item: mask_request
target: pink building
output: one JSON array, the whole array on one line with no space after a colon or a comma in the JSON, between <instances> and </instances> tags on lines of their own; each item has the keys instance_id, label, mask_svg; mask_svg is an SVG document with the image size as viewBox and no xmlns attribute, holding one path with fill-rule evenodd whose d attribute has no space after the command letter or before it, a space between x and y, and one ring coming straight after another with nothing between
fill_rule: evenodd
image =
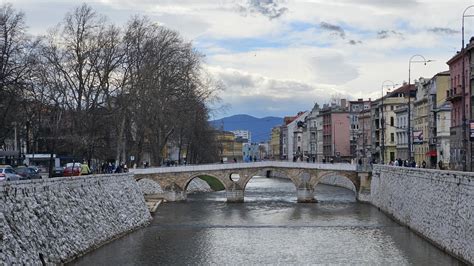
<instances>
[{"instance_id":1,"label":"pink building","mask_svg":"<svg viewBox=\"0 0 474 266\"><path fill-rule=\"evenodd\" d=\"M469 123L472 119L471 104L471 78L473 78L471 71L471 53L473 52L474 44L474 38L471 38L470 42L462 52L459 52L448 61L450 76L450 87L448 101L450 101L452 106L451 117L450 148L450 168L456 170L463 170L465 164L466 166L466 170L472 170L472 160L466 158L471 158L471 147L469 139ZM463 76L463 60L464 62L464 90L462 80ZM465 128L463 130L463 120L466 120Z\"/></svg>"},{"instance_id":2,"label":"pink building","mask_svg":"<svg viewBox=\"0 0 474 266\"><path fill-rule=\"evenodd\" d=\"M351 160L350 137L350 124L348 108L345 100L341 100L341 105L324 106L321 110L319 116L322 116L323 120L323 157L327 162L331 161L338 162Z\"/></svg>"}]
</instances>

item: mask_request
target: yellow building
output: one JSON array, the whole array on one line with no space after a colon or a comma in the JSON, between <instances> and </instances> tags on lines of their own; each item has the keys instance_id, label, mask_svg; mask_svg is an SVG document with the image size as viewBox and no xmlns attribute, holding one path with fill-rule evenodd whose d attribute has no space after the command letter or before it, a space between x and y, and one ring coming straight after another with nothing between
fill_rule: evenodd
<instances>
[{"instance_id":1,"label":"yellow building","mask_svg":"<svg viewBox=\"0 0 474 266\"><path fill-rule=\"evenodd\" d=\"M437 74L430 80L420 79L417 85L417 90L416 99L414 103L413 125L414 135L414 158L416 163L422 168L425 161L425 167L430 168L436 168L438 159L437 148L436 115L435 110L444 103L445 103L450 79L449 72L442 72ZM419 139L415 137L420 136Z\"/></svg>"},{"instance_id":2,"label":"yellow building","mask_svg":"<svg viewBox=\"0 0 474 266\"><path fill-rule=\"evenodd\" d=\"M451 104L446 101L450 86L450 71L446 71L437 74L431 81L436 88L436 96L435 103L433 107L434 119L433 123L436 130L434 138L435 140L430 143L430 154L434 150L436 150L436 164L434 168L439 168L440 164L446 169L448 168L450 160L450 137L451 115ZM430 160L434 161L433 156Z\"/></svg>"},{"instance_id":3,"label":"yellow building","mask_svg":"<svg viewBox=\"0 0 474 266\"><path fill-rule=\"evenodd\" d=\"M279 126L272 128L272 130L270 144L270 154L269 154L271 159L279 159L280 157L280 136L281 128Z\"/></svg>"},{"instance_id":4,"label":"yellow building","mask_svg":"<svg viewBox=\"0 0 474 266\"><path fill-rule=\"evenodd\" d=\"M233 162L235 157L235 160L240 161L242 158L242 142L237 142L234 133L227 131L216 131L215 134L216 141L218 145L218 149L220 160L223 162Z\"/></svg>"},{"instance_id":5,"label":"yellow building","mask_svg":"<svg viewBox=\"0 0 474 266\"><path fill-rule=\"evenodd\" d=\"M421 78L416 85L417 89L416 98L414 102L413 125L413 153L414 159L417 165L421 166L424 161L426 165L429 159L426 155L429 149L428 136L429 133L428 122L429 105L428 103L430 95L429 90L428 84L429 80L425 80Z\"/></svg>"},{"instance_id":6,"label":"yellow building","mask_svg":"<svg viewBox=\"0 0 474 266\"><path fill-rule=\"evenodd\" d=\"M409 92L414 90L414 86L405 84L397 89L386 94L383 98L383 106L382 103L382 99L379 99L374 103L378 106L381 120L375 119L376 123L380 121L379 125L376 124L375 132L375 141L380 143L380 150L383 151L384 164L397 159L397 149L396 132L397 134L396 115L395 110L397 106L403 105L407 105ZM384 122L382 126L382 111L383 113L383 118ZM377 143L375 143L376 147Z\"/></svg>"}]
</instances>

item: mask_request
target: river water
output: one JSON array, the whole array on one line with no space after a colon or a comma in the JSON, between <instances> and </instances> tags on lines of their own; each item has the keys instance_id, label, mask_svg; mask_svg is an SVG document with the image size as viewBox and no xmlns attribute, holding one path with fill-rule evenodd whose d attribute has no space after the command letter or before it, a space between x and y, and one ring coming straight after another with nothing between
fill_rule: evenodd
<instances>
[{"instance_id":1,"label":"river water","mask_svg":"<svg viewBox=\"0 0 474 266\"><path fill-rule=\"evenodd\" d=\"M226 204L224 192L189 194L187 202L161 204L150 226L146 227L108 244L74 262L78 265L200 265L219 264L233 265L278 264L282 265L321 264L384 265L462 265L457 260L444 253L406 228L396 223L372 206L356 202L354 192L343 188L321 185L316 186L316 197L320 203L296 204L296 191L294 186L289 180L273 178L254 177L248 185L245 194L245 203L235 204Z\"/></svg>"}]
</instances>

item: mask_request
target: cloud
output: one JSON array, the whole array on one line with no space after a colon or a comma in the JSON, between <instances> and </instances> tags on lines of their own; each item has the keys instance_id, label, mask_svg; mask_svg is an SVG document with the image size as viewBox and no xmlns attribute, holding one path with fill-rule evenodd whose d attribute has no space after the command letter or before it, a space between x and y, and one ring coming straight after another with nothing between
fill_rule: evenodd
<instances>
[{"instance_id":1,"label":"cloud","mask_svg":"<svg viewBox=\"0 0 474 266\"><path fill-rule=\"evenodd\" d=\"M352 45L362 44L362 41L358 40L350 40L348 43Z\"/></svg>"},{"instance_id":2,"label":"cloud","mask_svg":"<svg viewBox=\"0 0 474 266\"><path fill-rule=\"evenodd\" d=\"M344 29L341 27L337 25L332 24L325 22L321 22L320 25L321 29L332 32L335 34L339 35L342 39L344 39L346 35Z\"/></svg>"},{"instance_id":3,"label":"cloud","mask_svg":"<svg viewBox=\"0 0 474 266\"><path fill-rule=\"evenodd\" d=\"M317 82L320 83L340 85L348 82L357 78L359 74L357 67L356 67L351 64L347 63L345 59L342 55L338 54L328 54L326 55L322 55L312 58L311 63L312 67L317 78Z\"/></svg>"},{"instance_id":4,"label":"cloud","mask_svg":"<svg viewBox=\"0 0 474 266\"><path fill-rule=\"evenodd\" d=\"M386 39L392 37L396 37L403 38L403 34L400 32L393 30L382 30L377 32L377 38L380 39Z\"/></svg>"},{"instance_id":5,"label":"cloud","mask_svg":"<svg viewBox=\"0 0 474 266\"><path fill-rule=\"evenodd\" d=\"M285 14L289 9L285 7L281 7L281 1L275 0L248 0L243 4L238 4L237 8L238 12L245 16L251 14L260 14L271 19L275 19L280 17Z\"/></svg>"},{"instance_id":6,"label":"cloud","mask_svg":"<svg viewBox=\"0 0 474 266\"><path fill-rule=\"evenodd\" d=\"M440 27L436 27L428 29L429 32L432 32L438 34L442 34L451 35L459 33L459 32L460 31L449 28Z\"/></svg>"},{"instance_id":7,"label":"cloud","mask_svg":"<svg viewBox=\"0 0 474 266\"><path fill-rule=\"evenodd\" d=\"M244 113L254 115L259 117L269 115L281 116L295 113L305 109L311 108L315 102L322 103L327 103L330 99L330 95L337 94L341 94L348 98L348 94L340 91L329 86L313 84L291 80L276 79L235 69L228 68L212 67L208 66L209 72L217 79L221 80L226 87L221 96L223 102L231 103L232 113Z\"/></svg>"},{"instance_id":8,"label":"cloud","mask_svg":"<svg viewBox=\"0 0 474 266\"><path fill-rule=\"evenodd\" d=\"M416 0L395 0L397 1L389 0L361 0L357 1L357 4L361 4L371 6L382 8L410 8L419 4L420 3ZM341 0L339 2L348 3L352 3L355 1L349 0Z\"/></svg>"}]
</instances>

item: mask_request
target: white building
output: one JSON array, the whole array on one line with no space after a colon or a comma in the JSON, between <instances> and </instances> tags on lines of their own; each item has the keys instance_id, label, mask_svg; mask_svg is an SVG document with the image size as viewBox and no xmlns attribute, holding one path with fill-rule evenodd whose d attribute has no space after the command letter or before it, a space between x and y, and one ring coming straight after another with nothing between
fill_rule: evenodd
<instances>
[{"instance_id":1,"label":"white building","mask_svg":"<svg viewBox=\"0 0 474 266\"><path fill-rule=\"evenodd\" d=\"M437 157L438 161L441 161L444 169L448 169L449 164L450 160L450 138L451 116L451 106L448 101L444 103L435 110L436 120L436 137ZM439 168L439 163L438 163L437 168Z\"/></svg>"},{"instance_id":2,"label":"white building","mask_svg":"<svg viewBox=\"0 0 474 266\"><path fill-rule=\"evenodd\" d=\"M324 146L323 137L323 116L319 116L319 114L316 119L316 161L318 162L322 162L324 157L323 150Z\"/></svg>"},{"instance_id":3,"label":"white building","mask_svg":"<svg viewBox=\"0 0 474 266\"><path fill-rule=\"evenodd\" d=\"M288 149L288 161L293 161L294 159L299 157L300 161L303 156L303 128L305 124L304 122L310 111L305 111L307 112L302 112L298 114L297 118L287 125L288 133L287 139L288 143L287 147Z\"/></svg>"},{"instance_id":4,"label":"white building","mask_svg":"<svg viewBox=\"0 0 474 266\"><path fill-rule=\"evenodd\" d=\"M305 120L306 127L303 136L304 144L303 142L304 148L304 156L307 156L310 162L316 162L317 158L317 149L318 151L317 139L318 129L322 129L322 117L321 119L321 123L318 128L318 124L319 105L316 103L311 111L308 115ZM322 137L321 139L321 146L322 144ZM321 148L322 150L322 145Z\"/></svg>"},{"instance_id":5,"label":"white building","mask_svg":"<svg viewBox=\"0 0 474 266\"><path fill-rule=\"evenodd\" d=\"M251 143L251 132L248 130L232 130L234 131L229 131L233 133L234 133L235 137L237 138L241 137L240 138L248 140L248 143Z\"/></svg>"}]
</instances>

